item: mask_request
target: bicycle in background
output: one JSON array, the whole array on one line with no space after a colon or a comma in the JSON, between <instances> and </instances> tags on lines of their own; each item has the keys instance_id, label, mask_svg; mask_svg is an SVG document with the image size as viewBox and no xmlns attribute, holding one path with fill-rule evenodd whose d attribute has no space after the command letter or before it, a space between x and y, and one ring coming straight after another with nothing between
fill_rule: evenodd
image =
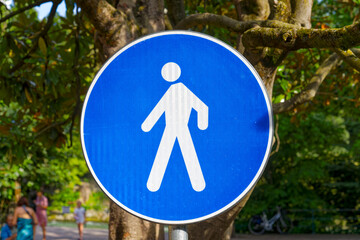
<instances>
[{"instance_id":1,"label":"bicycle in background","mask_svg":"<svg viewBox=\"0 0 360 240\"><path fill-rule=\"evenodd\" d=\"M264 233L266 231L272 231L274 230L274 226L276 223L276 230L280 233L286 233L290 232L293 227L293 224L291 219L286 215L285 211L280 208L282 207L277 207L277 212L269 221L266 212L265 211L260 215L256 215L250 218L248 225L248 228L251 233L256 235L260 235Z\"/></svg>"}]
</instances>

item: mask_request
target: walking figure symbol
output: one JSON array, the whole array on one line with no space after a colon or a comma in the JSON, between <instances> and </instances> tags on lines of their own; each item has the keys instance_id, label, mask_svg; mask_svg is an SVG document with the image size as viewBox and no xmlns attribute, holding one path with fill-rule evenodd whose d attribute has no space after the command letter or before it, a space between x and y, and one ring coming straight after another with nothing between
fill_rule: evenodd
<instances>
[{"instance_id":1,"label":"walking figure symbol","mask_svg":"<svg viewBox=\"0 0 360 240\"><path fill-rule=\"evenodd\" d=\"M147 187L150 191L155 192L160 188L167 165L176 139L177 139L180 147L191 184L194 190L199 192L205 189L205 182L192 139L188 126L191 110L196 109L198 116L197 124L199 129L204 130L208 128L208 107L182 83L177 83L170 86L169 88L142 124L141 129L145 132L149 132L165 111L165 116L166 126L159 145L151 171L147 183ZM181 73L180 67L176 63L170 62L164 65L161 71L162 77L169 82L174 82L180 77Z\"/></svg>"}]
</instances>

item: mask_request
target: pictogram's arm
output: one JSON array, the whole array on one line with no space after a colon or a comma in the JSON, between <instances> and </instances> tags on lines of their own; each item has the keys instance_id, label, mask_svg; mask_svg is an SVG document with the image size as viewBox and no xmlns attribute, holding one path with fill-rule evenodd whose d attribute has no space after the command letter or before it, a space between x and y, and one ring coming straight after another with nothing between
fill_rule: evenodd
<instances>
[{"instance_id":1,"label":"pictogram's arm","mask_svg":"<svg viewBox=\"0 0 360 240\"><path fill-rule=\"evenodd\" d=\"M165 93L164 95L157 104L148 116L144 121L141 126L141 129L145 132L149 132L153 127L159 119L164 112L165 110L165 99L167 94Z\"/></svg>"},{"instance_id":2,"label":"pictogram's arm","mask_svg":"<svg viewBox=\"0 0 360 240\"><path fill-rule=\"evenodd\" d=\"M198 115L198 128L202 130L203 130L207 129L208 125L208 106L201 101L197 96L193 94L193 108L197 111Z\"/></svg>"}]
</instances>

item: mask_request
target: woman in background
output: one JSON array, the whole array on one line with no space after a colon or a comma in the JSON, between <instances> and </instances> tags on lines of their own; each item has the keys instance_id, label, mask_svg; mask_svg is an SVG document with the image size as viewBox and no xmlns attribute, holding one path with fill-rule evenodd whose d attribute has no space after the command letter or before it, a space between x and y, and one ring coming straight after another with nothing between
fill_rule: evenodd
<instances>
[{"instance_id":1,"label":"woman in background","mask_svg":"<svg viewBox=\"0 0 360 240\"><path fill-rule=\"evenodd\" d=\"M35 236L35 228L38 222L35 212L29 206L29 204L27 198L23 196L24 197L21 197L17 203L17 206L14 213L13 224L18 226L17 227L17 240L33 240Z\"/></svg>"},{"instance_id":2,"label":"woman in background","mask_svg":"<svg viewBox=\"0 0 360 240\"><path fill-rule=\"evenodd\" d=\"M37 197L35 201L34 202L36 206L36 215L38 219L39 225L41 226L43 233L43 240L46 240L46 235L47 217L47 210L46 210L48 206L48 199L43 195L43 191L42 190L38 190L40 191L37 191Z\"/></svg>"}]
</instances>

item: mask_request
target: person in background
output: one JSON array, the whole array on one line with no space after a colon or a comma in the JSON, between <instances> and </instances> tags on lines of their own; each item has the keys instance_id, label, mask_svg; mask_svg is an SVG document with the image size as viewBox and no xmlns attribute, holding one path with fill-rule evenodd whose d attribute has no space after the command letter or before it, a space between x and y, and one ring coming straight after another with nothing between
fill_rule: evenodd
<instances>
[{"instance_id":1,"label":"person in background","mask_svg":"<svg viewBox=\"0 0 360 240\"><path fill-rule=\"evenodd\" d=\"M43 191L42 190L38 190L40 191L37 191L37 197L35 201L34 202L36 206L36 215L38 219L39 225L41 226L43 234L43 240L46 240L46 235L47 217L47 212L46 210L48 206L48 199L43 195Z\"/></svg>"},{"instance_id":2,"label":"person in background","mask_svg":"<svg viewBox=\"0 0 360 240\"><path fill-rule=\"evenodd\" d=\"M16 239L17 235L17 233L14 233L13 235L13 230L12 232L14 226L13 223L13 214L12 216L11 214L7 216L6 222L4 226L2 227L1 232L1 239L4 240L12 240Z\"/></svg>"},{"instance_id":3,"label":"person in background","mask_svg":"<svg viewBox=\"0 0 360 240\"><path fill-rule=\"evenodd\" d=\"M74 211L74 217L78 226L79 236L80 236L80 240L83 240L83 230L85 219L85 209L80 205L82 205L81 201L77 201L77 206Z\"/></svg>"},{"instance_id":4,"label":"person in background","mask_svg":"<svg viewBox=\"0 0 360 240\"><path fill-rule=\"evenodd\" d=\"M13 225L17 225L17 235L16 239L19 240L33 240L35 236L35 226L37 225L38 221L35 213L33 209L29 207L29 204L27 198L23 196L19 200L15 209L14 216L12 223Z\"/></svg>"}]
</instances>

